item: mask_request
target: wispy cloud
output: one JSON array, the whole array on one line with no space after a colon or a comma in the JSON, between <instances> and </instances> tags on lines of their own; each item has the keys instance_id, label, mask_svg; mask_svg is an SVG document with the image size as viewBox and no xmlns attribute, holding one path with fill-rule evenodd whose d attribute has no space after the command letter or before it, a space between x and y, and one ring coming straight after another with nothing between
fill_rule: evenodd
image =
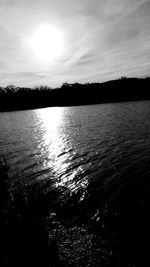
<instances>
[{"instance_id":1,"label":"wispy cloud","mask_svg":"<svg viewBox=\"0 0 150 267\"><path fill-rule=\"evenodd\" d=\"M149 63L150 37L150 1L148 0L92 0L60 0L29 0L1 0L0 9L0 80L1 84L7 84L11 83L25 85L33 85L39 83L56 85L66 81L71 82L79 81L79 82L102 81L117 78L121 76L142 76L149 75L150 67ZM65 53L53 63L46 65L36 59L27 44L26 39L30 37L38 26L45 22L50 23L61 29L65 37Z\"/></svg>"}]
</instances>

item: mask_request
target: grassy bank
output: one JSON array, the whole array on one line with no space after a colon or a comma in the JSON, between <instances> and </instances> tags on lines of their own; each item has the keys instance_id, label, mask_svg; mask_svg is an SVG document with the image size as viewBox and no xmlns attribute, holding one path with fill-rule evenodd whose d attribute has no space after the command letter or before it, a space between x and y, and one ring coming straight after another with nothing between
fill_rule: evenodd
<instances>
[{"instance_id":1,"label":"grassy bank","mask_svg":"<svg viewBox=\"0 0 150 267\"><path fill-rule=\"evenodd\" d=\"M42 266L96 266L101 263L101 266L105 266L110 252L106 247L107 245L102 239L97 237L83 221L83 220L76 217L80 209L77 205L76 197L72 197L69 202L65 204L60 199L61 192L51 185L51 189L48 193L45 189L47 188L46 182L34 182L27 184L23 181L23 177L21 177L17 174L12 175L8 164L5 159L2 159L0 165L0 266L27 266L30 264Z\"/></svg>"},{"instance_id":2,"label":"grassy bank","mask_svg":"<svg viewBox=\"0 0 150 267\"><path fill-rule=\"evenodd\" d=\"M0 266L28 266L29 264L42 266L77 267L93 267L97 266L106 267L122 266L126 267L143 266L149 261L149 248L148 243L150 239L150 221L149 217L150 197L150 192L149 169L147 163L147 171L143 175L141 166L141 172L135 175L136 171L127 173L116 182L108 184L106 188L98 189L100 181L97 179L96 188L91 186L88 189L88 193L84 200L80 202L80 192L73 194L66 198L67 193L64 188L56 188L51 180L46 181L25 183L23 177L16 174L12 174L8 164L4 158L0 164Z\"/></svg>"},{"instance_id":3,"label":"grassy bank","mask_svg":"<svg viewBox=\"0 0 150 267\"><path fill-rule=\"evenodd\" d=\"M41 192L41 184L32 183L28 185L24 183L19 175L11 175L7 162L3 160L0 167L0 239L1 253L0 262L0 266L6 265L11 266L14 264L14 266L28 266L28 264L39 264L45 266L53 266L57 265L56 249L53 241L53 246L51 243L48 235L49 227L51 226L52 222L50 214L51 211L50 204L47 200L47 196Z\"/></svg>"}]
</instances>

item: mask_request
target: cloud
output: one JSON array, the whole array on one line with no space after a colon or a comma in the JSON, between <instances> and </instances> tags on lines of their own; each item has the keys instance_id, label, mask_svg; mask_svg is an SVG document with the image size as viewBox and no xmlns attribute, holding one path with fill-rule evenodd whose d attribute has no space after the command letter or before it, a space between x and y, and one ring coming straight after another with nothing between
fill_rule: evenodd
<instances>
[{"instance_id":1,"label":"cloud","mask_svg":"<svg viewBox=\"0 0 150 267\"><path fill-rule=\"evenodd\" d=\"M8 0L1 0L0 9L0 56L1 60L0 65L0 73L1 81L8 83L22 84L47 83L51 82L58 84L65 81L71 82L76 81L100 81L127 75L147 75L150 69L149 65L150 29L150 1L148 0L88 0L42 0ZM35 58L32 52L27 45L26 41L33 33L37 26L45 22L52 23L61 29L64 34L66 46L64 55L56 60L53 64L44 65Z\"/></svg>"}]
</instances>

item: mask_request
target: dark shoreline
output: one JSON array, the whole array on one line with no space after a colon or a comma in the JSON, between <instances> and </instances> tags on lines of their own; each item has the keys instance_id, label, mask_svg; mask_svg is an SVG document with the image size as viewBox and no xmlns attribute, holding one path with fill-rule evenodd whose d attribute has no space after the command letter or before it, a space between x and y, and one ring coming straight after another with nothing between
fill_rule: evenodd
<instances>
[{"instance_id":1,"label":"dark shoreline","mask_svg":"<svg viewBox=\"0 0 150 267\"><path fill-rule=\"evenodd\" d=\"M66 106L74 106L87 105L107 103L126 102L131 101L150 100L150 78L149 77L145 78L122 78L118 80L115 80L102 83L93 83L81 84L77 83L73 84L64 83L60 88L52 89L46 86L43 86L32 89L33 88L21 88L13 86L8 86L4 88L0 88L0 112L8 111L12 111L34 109L49 107Z\"/></svg>"},{"instance_id":2,"label":"dark shoreline","mask_svg":"<svg viewBox=\"0 0 150 267\"><path fill-rule=\"evenodd\" d=\"M83 267L87 266L91 267L100 266L105 267L124 266L128 266L132 267L137 266L142 267L149 263L149 250L148 243L150 235L149 222L150 185L149 178L149 170L143 176L141 172L136 178L134 171L127 173L117 181L113 190L107 184L107 190L102 190L100 199L99 196L100 191L89 187L88 191L88 195L81 203L79 200L81 192L72 194L68 199L65 199L65 191L54 188L51 180L42 182L25 184L21 181L23 177L11 174L8 163L0 165L0 218L0 243L2 255L0 262L1 266L21 266L26 266L29 264L42 264L43 266L76 267L78 266ZM51 190L45 194L44 188L50 185L46 183L51 183ZM96 203L94 211L92 205Z\"/></svg>"}]
</instances>

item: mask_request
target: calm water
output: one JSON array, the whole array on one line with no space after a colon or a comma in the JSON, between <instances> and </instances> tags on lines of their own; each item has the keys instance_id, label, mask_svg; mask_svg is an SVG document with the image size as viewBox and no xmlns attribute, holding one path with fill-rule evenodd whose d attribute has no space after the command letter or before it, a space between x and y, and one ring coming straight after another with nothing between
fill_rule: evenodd
<instances>
[{"instance_id":1,"label":"calm water","mask_svg":"<svg viewBox=\"0 0 150 267\"><path fill-rule=\"evenodd\" d=\"M66 107L49 108L26 111L0 113L0 154L5 155L11 165L12 171L21 173L20 177L29 181L33 179L41 179L46 182L46 188L53 189L49 194L55 203L54 210L58 215L62 214L63 225L67 225L65 229L64 242L62 237L59 249L68 251L70 245L70 259L74 254L74 262L80 259L84 264L67 266L122 266L127 267L148 266L142 261L149 262L149 248L148 244L150 239L150 218L149 214L150 200L150 101L96 105L92 106ZM89 265L83 262L84 256L90 261ZM74 238L75 249L72 253L72 242ZM90 258L91 251L94 257L91 264ZM69 220L72 228L67 230ZM57 195L53 197L53 192Z\"/></svg>"},{"instance_id":2,"label":"calm water","mask_svg":"<svg viewBox=\"0 0 150 267\"><path fill-rule=\"evenodd\" d=\"M97 192L103 189L107 195L110 191L117 190L121 187L122 183L126 183L125 178L127 173L130 171L135 178L138 174L143 175L149 171L150 161L150 101L144 101L142 102L135 102L73 107L56 107L26 111L6 112L0 114L0 153L6 156L11 165L12 170L18 171L19 173L23 173L25 179L41 179L48 178L53 180L57 186L67 189L69 193L80 191L80 195L81 201L85 196L90 185L91 190L95 189Z\"/></svg>"}]
</instances>

